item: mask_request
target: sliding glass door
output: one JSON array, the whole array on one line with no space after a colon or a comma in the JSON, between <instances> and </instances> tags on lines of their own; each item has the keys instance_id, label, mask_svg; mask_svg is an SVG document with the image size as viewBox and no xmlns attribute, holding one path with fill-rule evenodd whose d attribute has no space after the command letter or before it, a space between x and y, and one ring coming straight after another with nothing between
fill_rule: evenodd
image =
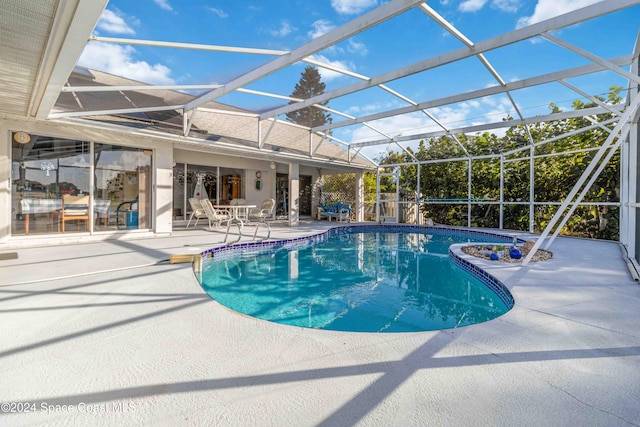
<instances>
[{"instance_id":1,"label":"sliding glass door","mask_svg":"<svg viewBox=\"0 0 640 427\"><path fill-rule=\"evenodd\" d=\"M53 137L15 132L12 136L12 155L11 190L12 194L11 217L12 235L72 233L88 233L92 231L147 229L152 228L152 152L148 150Z\"/></svg>"},{"instance_id":2,"label":"sliding glass door","mask_svg":"<svg viewBox=\"0 0 640 427\"><path fill-rule=\"evenodd\" d=\"M152 225L152 151L135 148L96 143L94 150L95 167L94 178L95 188L93 200L97 219L96 230L150 229Z\"/></svg>"}]
</instances>

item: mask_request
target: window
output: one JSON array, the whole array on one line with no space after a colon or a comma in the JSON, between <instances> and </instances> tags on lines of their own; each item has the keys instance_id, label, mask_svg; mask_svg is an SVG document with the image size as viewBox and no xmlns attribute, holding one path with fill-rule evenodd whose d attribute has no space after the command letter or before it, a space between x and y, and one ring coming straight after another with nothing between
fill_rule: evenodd
<instances>
[{"instance_id":1,"label":"window","mask_svg":"<svg viewBox=\"0 0 640 427\"><path fill-rule=\"evenodd\" d=\"M12 234L36 234L61 232L60 224L63 195L77 196L90 195L90 165L89 142L72 140L30 134L28 138L18 138L25 133L13 133L12 138ZM87 221L78 220L74 224L70 223L67 232L87 231Z\"/></svg>"},{"instance_id":2,"label":"window","mask_svg":"<svg viewBox=\"0 0 640 427\"><path fill-rule=\"evenodd\" d=\"M152 151L141 149L96 143L94 148L95 170L94 176L95 180L94 205L98 222L96 230L150 229L152 214Z\"/></svg>"},{"instance_id":3,"label":"window","mask_svg":"<svg viewBox=\"0 0 640 427\"><path fill-rule=\"evenodd\" d=\"M92 142L74 140L17 132L12 135L12 235L85 232L122 229L151 229L152 199L151 195L152 173L152 152L147 150L95 143L92 148L95 156L91 157Z\"/></svg>"}]
</instances>

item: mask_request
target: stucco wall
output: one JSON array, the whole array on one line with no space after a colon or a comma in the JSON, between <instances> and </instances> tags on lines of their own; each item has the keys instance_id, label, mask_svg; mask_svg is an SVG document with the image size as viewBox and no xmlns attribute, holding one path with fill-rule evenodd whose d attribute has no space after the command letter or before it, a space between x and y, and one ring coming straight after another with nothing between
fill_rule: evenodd
<instances>
[{"instance_id":1,"label":"stucco wall","mask_svg":"<svg viewBox=\"0 0 640 427\"><path fill-rule=\"evenodd\" d=\"M276 173L289 174L290 164L282 161L276 162L276 169L271 169L271 159L254 159L238 156L221 155L214 153L184 149L170 140L128 133L113 132L109 130L80 127L50 122L31 120L15 120L3 117L0 121L0 186L0 244L26 238L19 235L10 240L11 220L11 143L10 139L12 131L24 131L35 134L141 148L153 150L154 181L153 194L153 209L154 213L152 231L161 234L172 232L173 170L174 162L245 170L245 197L249 203L259 205L265 198L276 198ZM299 174L312 176L313 187L312 210L314 213L317 205L317 185L319 170L315 167L299 165ZM86 236L63 236L51 234L26 237L32 240L65 239L90 240ZM256 171L262 172L262 185L260 190L255 189ZM109 234L97 233L91 240L109 238Z\"/></svg>"}]
</instances>

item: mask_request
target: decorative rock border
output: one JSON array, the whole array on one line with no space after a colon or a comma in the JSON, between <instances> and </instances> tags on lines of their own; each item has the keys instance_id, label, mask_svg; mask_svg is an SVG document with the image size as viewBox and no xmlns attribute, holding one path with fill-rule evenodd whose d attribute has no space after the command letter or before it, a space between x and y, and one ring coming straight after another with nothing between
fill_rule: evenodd
<instances>
[{"instance_id":1,"label":"decorative rock border","mask_svg":"<svg viewBox=\"0 0 640 427\"><path fill-rule=\"evenodd\" d=\"M468 255L487 260L491 260L490 255L486 253L491 250L496 245L484 244L471 244L460 247L462 252ZM511 257L508 248L511 246L505 246L504 255L498 259L493 261L518 264L522 262L529 252L527 249L527 245L518 248L523 252L521 258L516 259ZM538 249L530 261L535 262L544 261L552 258L552 252L546 250Z\"/></svg>"}]
</instances>

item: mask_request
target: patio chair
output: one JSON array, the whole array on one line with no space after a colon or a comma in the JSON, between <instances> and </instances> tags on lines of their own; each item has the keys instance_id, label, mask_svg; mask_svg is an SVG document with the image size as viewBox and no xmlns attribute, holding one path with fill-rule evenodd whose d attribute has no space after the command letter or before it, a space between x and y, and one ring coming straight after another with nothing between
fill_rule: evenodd
<instances>
[{"instance_id":1,"label":"patio chair","mask_svg":"<svg viewBox=\"0 0 640 427\"><path fill-rule=\"evenodd\" d=\"M330 221L334 218L341 222L345 221L350 222L352 209L350 204L338 202L325 206L318 206L318 218L319 220L325 217Z\"/></svg>"},{"instance_id":2,"label":"patio chair","mask_svg":"<svg viewBox=\"0 0 640 427\"><path fill-rule=\"evenodd\" d=\"M333 217L340 222L347 221L345 222L350 222L351 218L351 213L352 209L350 204L336 203L334 211L328 213L327 216L329 223Z\"/></svg>"},{"instance_id":3,"label":"patio chair","mask_svg":"<svg viewBox=\"0 0 640 427\"><path fill-rule=\"evenodd\" d=\"M270 198L264 200L259 208L254 208L250 210L248 214L250 218L256 218L260 222L264 222L267 218L272 217L275 206L275 199Z\"/></svg>"},{"instance_id":4,"label":"patio chair","mask_svg":"<svg viewBox=\"0 0 640 427\"><path fill-rule=\"evenodd\" d=\"M85 221L85 228L87 232L89 229L89 208L90 198L88 195L76 196L64 194L62 197L62 207L60 213L60 221L62 224L62 232L65 233L65 225L67 221Z\"/></svg>"},{"instance_id":5,"label":"patio chair","mask_svg":"<svg viewBox=\"0 0 640 427\"><path fill-rule=\"evenodd\" d=\"M219 229L223 222L228 225L232 218L228 211L220 210L216 210L209 199L201 199L200 202L203 210L209 222L209 229L213 230L215 224L215 229Z\"/></svg>"},{"instance_id":6,"label":"patio chair","mask_svg":"<svg viewBox=\"0 0 640 427\"><path fill-rule=\"evenodd\" d=\"M328 207L323 205L324 206L318 206L317 209L317 219L319 220L323 220L321 219L326 218L328 219L331 212L329 212L329 208Z\"/></svg>"},{"instance_id":7,"label":"patio chair","mask_svg":"<svg viewBox=\"0 0 640 427\"><path fill-rule=\"evenodd\" d=\"M196 198L189 198L189 202L192 212L188 221L187 228L188 228L193 218L197 219L196 220L193 227L197 226L199 219L207 217L206 213L203 208L200 200Z\"/></svg>"},{"instance_id":8,"label":"patio chair","mask_svg":"<svg viewBox=\"0 0 640 427\"><path fill-rule=\"evenodd\" d=\"M121 225L120 221L121 213L125 217L124 226L127 228L137 228L137 211L138 195L136 198L132 200L123 202L118 205L115 211L116 217L116 228L120 229Z\"/></svg>"}]
</instances>

